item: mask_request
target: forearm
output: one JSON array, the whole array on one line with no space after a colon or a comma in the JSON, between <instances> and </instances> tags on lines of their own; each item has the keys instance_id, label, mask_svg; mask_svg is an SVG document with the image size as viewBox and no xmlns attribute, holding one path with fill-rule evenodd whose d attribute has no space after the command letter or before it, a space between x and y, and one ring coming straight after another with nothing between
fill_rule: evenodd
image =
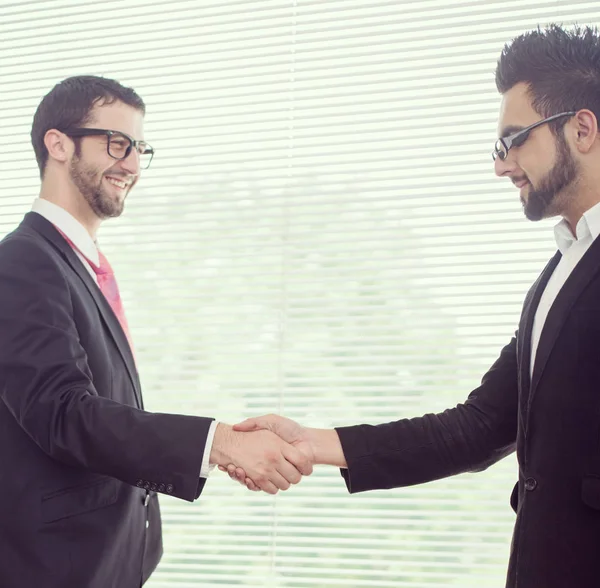
<instances>
[{"instance_id":1,"label":"forearm","mask_svg":"<svg viewBox=\"0 0 600 588\"><path fill-rule=\"evenodd\" d=\"M35 241L20 236L3 240L0 247L0 400L21 428L42 451L54 460L81 469L113 477L138 487L167 493L190 501L196 499L204 482L199 477L204 449L212 418L152 413L136 408L135 378L128 379L126 367L114 351L108 334L95 332L93 316L85 310L85 302L69 282L60 263Z\"/></svg>"},{"instance_id":2,"label":"forearm","mask_svg":"<svg viewBox=\"0 0 600 588\"><path fill-rule=\"evenodd\" d=\"M338 433L335 429L323 429L307 428L309 440L314 453L314 463L319 464L336 466L342 468L347 468L346 461Z\"/></svg>"},{"instance_id":3,"label":"forearm","mask_svg":"<svg viewBox=\"0 0 600 588\"><path fill-rule=\"evenodd\" d=\"M347 472L342 472L351 492L382 488L390 488L418 484L465 472L482 470L512 452L515 448L518 406L518 394L515 343L514 339L503 350L498 360L483 378L481 386L472 392L466 402L444 412L377 425L360 425L337 428L341 445L347 464Z\"/></svg>"},{"instance_id":4,"label":"forearm","mask_svg":"<svg viewBox=\"0 0 600 588\"><path fill-rule=\"evenodd\" d=\"M498 438L493 430L491 432L470 405L461 405L453 409L435 414L378 425L362 425L338 428L341 445L346 456L348 473L345 477L351 492L415 485L466 472L482 470L514 450L514 437Z\"/></svg>"},{"instance_id":5,"label":"forearm","mask_svg":"<svg viewBox=\"0 0 600 588\"><path fill-rule=\"evenodd\" d=\"M169 494L190 501L197 497L201 488L199 477L203 449L211 419L184 415L150 413L84 392L71 391L62 395L62 402L54 404L49 412L44 410L44 403L37 403L20 424L44 452L57 461L113 477L133 485L148 481L155 484Z\"/></svg>"}]
</instances>

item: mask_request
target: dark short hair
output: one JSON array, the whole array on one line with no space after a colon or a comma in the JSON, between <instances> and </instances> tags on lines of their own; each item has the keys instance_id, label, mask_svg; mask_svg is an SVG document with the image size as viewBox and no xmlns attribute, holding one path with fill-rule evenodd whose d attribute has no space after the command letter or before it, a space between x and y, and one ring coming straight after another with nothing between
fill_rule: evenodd
<instances>
[{"instance_id":1,"label":"dark short hair","mask_svg":"<svg viewBox=\"0 0 600 588\"><path fill-rule=\"evenodd\" d=\"M497 64L496 75L496 87L502 95L521 81L528 85L533 108L543 117L567 111L575 111L585 108L593 112L600 122L600 40L597 28L576 26L568 30L556 24L552 24L543 29L538 28L517 37L505 45ZM565 124L566 119L561 119L556 124L550 123L554 133Z\"/></svg>"},{"instance_id":2,"label":"dark short hair","mask_svg":"<svg viewBox=\"0 0 600 588\"><path fill-rule=\"evenodd\" d=\"M131 88L123 86L115 80L103 77L82 75L67 78L56 85L42 100L35 113L31 132L31 140L40 172L40 176L43 177L48 158L48 151L44 143L44 138L48 130L53 129L63 131L82 126L89 122L92 109L97 104L109 104L119 101L139 110L145 115L145 104L139 95Z\"/></svg>"}]
</instances>

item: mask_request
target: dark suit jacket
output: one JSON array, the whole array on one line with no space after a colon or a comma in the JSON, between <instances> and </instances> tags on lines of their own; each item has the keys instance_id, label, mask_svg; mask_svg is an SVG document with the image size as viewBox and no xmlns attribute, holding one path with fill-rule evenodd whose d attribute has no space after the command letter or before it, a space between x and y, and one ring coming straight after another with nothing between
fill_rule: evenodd
<instances>
[{"instance_id":1,"label":"dark suit jacket","mask_svg":"<svg viewBox=\"0 0 600 588\"><path fill-rule=\"evenodd\" d=\"M561 256L556 254L526 296L518 331L466 402L442 413L375 426L363 425L338 429L349 468L343 471L349 490L353 492L418 484L463 472L483 470L517 448L519 479L510 501L517 514L511 551L507 582L509 588L598 588L600 580L600 239L597 239L574 269L551 307L539 341L532 379L530 375L531 334L534 316L542 293Z\"/></svg>"},{"instance_id":2,"label":"dark suit jacket","mask_svg":"<svg viewBox=\"0 0 600 588\"><path fill-rule=\"evenodd\" d=\"M156 566L162 553L161 528L157 491L191 501L199 496L204 481L198 477L211 418L145 413L137 370L123 330L103 295L70 246L49 222L36 213L28 213L20 226L0 243L0 588L139 588Z\"/></svg>"}]
</instances>

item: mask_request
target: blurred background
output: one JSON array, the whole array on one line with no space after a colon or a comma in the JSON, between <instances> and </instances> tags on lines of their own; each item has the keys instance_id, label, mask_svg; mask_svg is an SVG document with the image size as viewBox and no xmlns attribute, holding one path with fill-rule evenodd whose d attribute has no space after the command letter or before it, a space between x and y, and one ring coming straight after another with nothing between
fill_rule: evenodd
<instances>
[{"instance_id":1,"label":"blurred background","mask_svg":"<svg viewBox=\"0 0 600 588\"><path fill-rule=\"evenodd\" d=\"M524 219L516 189L493 175L492 155L500 99L493 84L496 61L505 42L528 29L551 22L600 25L597 1L496 0L313 0L211 1L204 0L0 1L0 238L17 225L39 192L39 177L29 137L33 114L41 98L61 79L76 74L104 75L134 87L147 103L145 138L157 150L153 163L129 198L124 216L103 226L99 242L116 270L134 339L148 410L212 416L229 424L249 416L278 411L313 427L384 422L444 409L464 400L516 329L523 296L554 250L552 221L532 224ZM350 496L336 469L321 467L298 487L274 497L251 493L214 471L200 499L192 504L162 496L166 553L149 588L182 588L204 586L417 588L503 586L514 515L507 501L517 474L514 455L482 474L462 476L417 487Z\"/></svg>"}]
</instances>

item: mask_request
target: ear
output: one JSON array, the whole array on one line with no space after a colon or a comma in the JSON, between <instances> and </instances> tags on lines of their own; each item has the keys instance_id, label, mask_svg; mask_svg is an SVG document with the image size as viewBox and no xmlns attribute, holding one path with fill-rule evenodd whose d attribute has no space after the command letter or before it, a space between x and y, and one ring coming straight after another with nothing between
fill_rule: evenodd
<instances>
[{"instance_id":1,"label":"ear","mask_svg":"<svg viewBox=\"0 0 600 588\"><path fill-rule=\"evenodd\" d=\"M599 135L598 132L598 122L594 113L587 109L583 109L578 111L574 118L574 134L575 146L578 151L582 153L586 153L590 151Z\"/></svg>"},{"instance_id":2,"label":"ear","mask_svg":"<svg viewBox=\"0 0 600 588\"><path fill-rule=\"evenodd\" d=\"M74 150L73 141L63 133L55 129L49 129L44 136L44 142L50 158L64 163L72 157Z\"/></svg>"}]
</instances>

